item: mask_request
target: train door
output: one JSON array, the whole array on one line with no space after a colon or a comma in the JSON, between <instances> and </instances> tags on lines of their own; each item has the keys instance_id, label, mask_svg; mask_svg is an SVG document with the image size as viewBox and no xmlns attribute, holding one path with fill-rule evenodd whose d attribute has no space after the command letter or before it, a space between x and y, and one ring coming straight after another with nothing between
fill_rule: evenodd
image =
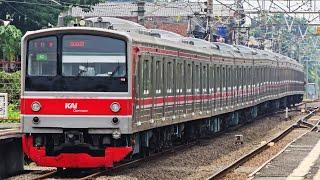
<instances>
[{"instance_id":1,"label":"train door","mask_svg":"<svg viewBox=\"0 0 320 180\"><path fill-rule=\"evenodd\" d=\"M216 75L217 73L216 78L216 84L217 82L216 89L216 95L215 93L216 100L215 98L216 106L216 110L221 109L222 95L222 78L221 80L222 74L222 67L221 65L217 65L216 68L217 68Z\"/></svg>"},{"instance_id":2,"label":"train door","mask_svg":"<svg viewBox=\"0 0 320 180\"><path fill-rule=\"evenodd\" d=\"M184 112L185 103L184 82L185 84L184 78L185 74L184 73L184 63L181 59L177 59L179 60L176 60L176 66L175 70L176 76L175 74L176 80L176 108L175 106L176 112L174 113L178 116L181 116Z\"/></svg>"},{"instance_id":3,"label":"train door","mask_svg":"<svg viewBox=\"0 0 320 180\"><path fill-rule=\"evenodd\" d=\"M201 86L200 93L201 93L200 97L201 99L201 111L205 112L208 111L208 105L209 101L208 94L208 64L204 63L202 63L201 66L201 77L200 75Z\"/></svg>"},{"instance_id":4,"label":"train door","mask_svg":"<svg viewBox=\"0 0 320 180\"><path fill-rule=\"evenodd\" d=\"M248 103L249 97L248 95L249 91L248 85L249 83L249 78L250 78L248 74L248 68L249 70L248 66L245 66L244 71L245 80L244 87L244 96L245 96L244 100L247 104Z\"/></svg>"},{"instance_id":5,"label":"train door","mask_svg":"<svg viewBox=\"0 0 320 180\"><path fill-rule=\"evenodd\" d=\"M225 69L225 74L226 72L225 77L225 107L228 108L230 104L230 87L231 89L230 84L230 66L227 65Z\"/></svg>"},{"instance_id":6,"label":"train door","mask_svg":"<svg viewBox=\"0 0 320 180\"><path fill-rule=\"evenodd\" d=\"M243 85L243 66L240 65L239 68L239 80L238 95L238 101L240 107L241 105L241 104L243 101L243 87L242 89Z\"/></svg>"},{"instance_id":7,"label":"train door","mask_svg":"<svg viewBox=\"0 0 320 180\"><path fill-rule=\"evenodd\" d=\"M165 78L165 99L164 103L165 107L165 117L172 117L174 114L174 103L175 105L174 97L175 93L174 92L174 83L175 79L174 74L174 60L170 58L165 58L165 74L164 72Z\"/></svg>"},{"instance_id":8,"label":"train door","mask_svg":"<svg viewBox=\"0 0 320 180\"><path fill-rule=\"evenodd\" d=\"M235 85L236 73L236 69L234 65L232 65L231 68L231 73L230 71L231 77L231 108L235 107L234 106L235 98L235 92L236 88Z\"/></svg>"},{"instance_id":9,"label":"train door","mask_svg":"<svg viewBox=\"0 0 320 180\"><path fill-rule=\"evenodd\" d=\"M258 70L257 72L257 68L254 64L253 69L254 76L253 79L253 89L254 91L253 92L254 102L256 102L258 96L256 95L258 94L257 90L258 86L257 81L257 76Z\"/></svg>"},{"instance_id":10,"label":"train door","mask_svg":"<svg viewBox=\"0 0 320 180\"><path fill-rule=\"evenodd\" d=\"M225 108L226 106L226 101L227 103L226 99L227 95L226 97L226 81L227 83L226 74L226 66L222 65L221 80L222 85L221 86L222 90L221 88L221 108Z\"/></svg>"},{"instance_id":11,"label":"train door","mask_svg":"<svg viewBox=\"0 0 320 180\"><path fill-rule=\"evenodd\" d=\"M252 103L254 99L253 92L254 90L253 83L254 85L253 80L253 74L254 76L253 66L251 66L253 65L249 66L249 89L250 103Z\"/></svg>"},{"instance_id":12,"label":"train door","mask_svg":"<svg viewBox=\"0 0 320 180\"><path fill-rule=\"evenodd\" d=\"M236 97L236 103L238 107L239 105L241 96L240 98L240 96L241 92L240 94L241 86L241 66L238 65L236 68L237 70L236 69L237 73L237 82Z\"/></svg>"},{"instance_id":13,"label":"train door","mask_svg":"<svg viewBox=\"0 0 320 180\"><path fill-rule=\"evenodd\" d=\"M163 85L164 81L163 64L164 66L163 60L164 62L163 58L159 57L158 57L153 60L154 65L154 88L154 98L153 102L154 106L153 108L154 116L155 119L159 119L163 117L164 115L164 97L163 99L164 94L164 90Z\"/></svg>"},{"instance_id":14,"label":"train door","mask_svg":"<svg viewBox=\"0 0 320 180\"><path fill-rule=\"evenodd\" d=\"M140 54L137 58L137 72L135 78L135 104L135 109L134 114L136 122L141 117L141 113L143 106L142 101L141 103L142 95L142 71L142 66L143 58L142 60L141 56Z\"/></svg>"},{"instance_id":15,"label":"train door","mask_svg":"<svg viewBox=\"0 0 320 180\"><path fill-rule=\"evenodd\" d=\"M233 98L234 96L233 100L234 99L233 103L234 107L236 107L238 102L238 96L237 98L238 94L238 83L239 79L238 74L238 66L236 65L234 65L234 71L233 69L234 75L234 83L233 88L234 86L233 93Z\"/></svg>"},{"instance_id":16,"label":"train door","mask_svg":"<svg viewBox=\"0 0 320 180\"><path fill-rule=\"evenodd\" d=\"M142 55L140 59L141 65L141 77L140 75L141 81L142 86L140 86L141 90L140 102L140 116L139 120L143 122L146 121L147 121L152 118L152 114L151 110L153 105L152 104L152 65L151 67L152 58L148 55Z\"/></svg>"},{"instance_id":17,"label":"train door","mask_svg":"<svg viewBox=\"0 0 320 180\"><path fill-rule=\"evenodd\" d=\"M209 90L208 95L209 93L208 97L209 99L208 110L212 112L214 108L214 91L215 79L214 72L215 74L214 69L215 71L214 65L210 65L209 72L208 71L209 75L209 80L208 78L209 84Z\"/></svg>"},{"instance_id":18,"label":"train door","mask_svg":"<svg viewBox=\"0 0 320 180\"><path fill-rule=\"evenodd\" d=\"M193 79L194 98L194 111L195 113L200 111L201 109L201 90L200 92L201 84L201 79L200 81L201 76L201 72L200 67L201 69L201 64L197 62L193 62L193 70L194 74Z\"/></svg>"},{"instance_id":19,"label":"train door","mask_svg":"<svg viewBox=\"0 0 320 180\"><path fill-rule=\"evenodd\" d=\"M186 85L185 90L186 97L185 104L186 104L185 109L186 107L185 112L187 114L191 114L193 111L193 95L192 97L193 91L193 84L192 86L193 81L193 77L192 62L188 61L185 61L185 73L184 80Z\"/></svg>"},{"instance_id":20,"label":"train door","mask_svg":"<svg viewBox=\"0 0 320 180\"><path fill-rule=\"evenodd\" d=\"M220 104L218 94L220 90L220 65L216 64L214 66L214 93L213 97L214 103L214 111L218 111L217 110L220 106Z\"/></svg>"}]
</instances>

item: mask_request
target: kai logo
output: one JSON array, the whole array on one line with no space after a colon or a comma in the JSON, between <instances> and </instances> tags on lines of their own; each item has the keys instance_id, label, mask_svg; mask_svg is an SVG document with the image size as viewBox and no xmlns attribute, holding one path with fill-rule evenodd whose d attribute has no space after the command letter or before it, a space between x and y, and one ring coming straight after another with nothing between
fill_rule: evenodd
<instances>
[{"instance_id":1,"label":"kai logo","mask_svg":"<svg viewBox=\"0 0 320 180\"><path fill-rule=\"evenodd\" d=\"M78 103L65 103L65 109L77 109L78 105Z\"/></svg>"}]
</instances>

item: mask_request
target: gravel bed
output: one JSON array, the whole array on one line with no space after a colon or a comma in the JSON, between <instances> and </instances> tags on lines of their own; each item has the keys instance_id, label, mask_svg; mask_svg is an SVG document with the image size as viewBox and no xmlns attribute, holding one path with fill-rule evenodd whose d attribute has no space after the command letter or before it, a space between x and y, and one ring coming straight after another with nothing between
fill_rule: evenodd
<instances>
[{"instance_id":1,"label":"gravel bed","mask_svg":"<svg viewBox=\"0 0 320 180\"><path fill-rule=\"evenodd\" d=\"M204 179L209 176L214 172L217 172L243 155L249 152L260 145L264 141L268 141L278 133L284 130L290 126L300 118L305 115L296 111L288 113L292 118L288 120L285 120L285 113L275 115L257 120L232 132L226 133L216 138L210 139L198 146L194 146L184 151L175 153L176 154L165 155L164 158L160 158L141 164L136 167L129 168L108 176L102 176L97 179ZM244 144L240 145L235 145L235 135L242 134L244 138Z\"/></svg>"},{"instance_id":2,"label":"gravel bed","mask_svg":"<svg viewBox=\"0 0 320 180\"><path fill-rule=\"evenodd\" d=\"M269 148L264 151L251 159L236 169L232 172L226 175L223 179L228 180L246 180L251 173L253 172L278 153L290 143L297 138L308 131L308 129L295 129L282 139Z\"/></svg>"},{"instance_id":3,"label":"gravel bed","mask_svg":"<svg viewBox=\"0 0 320 180\"><path fill-rule=\"evenodd\" d=\"M47 167L41 167L37 166L33 163L32 163L29 165L24 166L24 168L25 172L21 174L8 178L8 180L20 180L33 179L38 177L51 171L56 169L57 168Z\"/></svg>"}]
</instances>

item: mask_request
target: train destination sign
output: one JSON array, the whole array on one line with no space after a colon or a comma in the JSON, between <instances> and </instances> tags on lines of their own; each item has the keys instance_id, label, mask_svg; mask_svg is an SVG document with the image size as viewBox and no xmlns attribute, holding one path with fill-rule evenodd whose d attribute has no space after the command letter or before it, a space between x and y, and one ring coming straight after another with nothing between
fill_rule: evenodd
<instances>
[{"instance_id":1,"label":"train destination sign","mask_svg":"<svg viewBox=\"0 0 320 180\"><path fill-rule=\"evenodd\" d=\"M7 119L8 115L8 94L6 93L0 93L0 119Z\"/></svg>"}]
</instances>

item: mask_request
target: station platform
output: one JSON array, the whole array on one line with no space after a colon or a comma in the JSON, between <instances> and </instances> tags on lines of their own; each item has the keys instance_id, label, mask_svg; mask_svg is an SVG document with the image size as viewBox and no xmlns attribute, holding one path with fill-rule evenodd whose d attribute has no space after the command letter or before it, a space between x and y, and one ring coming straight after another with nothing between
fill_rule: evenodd
<instances>
[{"instance_id":1,"label":"station platform","mask_svg":"<svg viewBox=\"0 0 320 180\"><path fill-rule=\"evenodd\" d=\"M0 123L0 139L15 138L21 138L22 136L22 134L20 132L20 124L16 123Z\"/></svg>"},{"instance_id":2,"label":"station platform","mask_svg":"<svg viewBox=\"0 0 320 180\"><path fill-rule=\"evenodd\" d=\"M0 123L0 179L5 178L9 176L14 175L23 171L24 160L24 156L22 150L22 135L19 124L15 124L7 123L9 124Z\"/></svg>"},{"instance_id":3,"label":"station platform","mask_svg":"<svg viewBox=\"0 0 320 180\"><path fill-rule=\"evenodd\" d=\"M259 180L296 180L305 179L316 180L320 180L320 132L313 131L306 134L301 137L291 144L281 153L273 159L263 167L257 172L255 174L252 179Z\"/></svg>"}]
</instances>

